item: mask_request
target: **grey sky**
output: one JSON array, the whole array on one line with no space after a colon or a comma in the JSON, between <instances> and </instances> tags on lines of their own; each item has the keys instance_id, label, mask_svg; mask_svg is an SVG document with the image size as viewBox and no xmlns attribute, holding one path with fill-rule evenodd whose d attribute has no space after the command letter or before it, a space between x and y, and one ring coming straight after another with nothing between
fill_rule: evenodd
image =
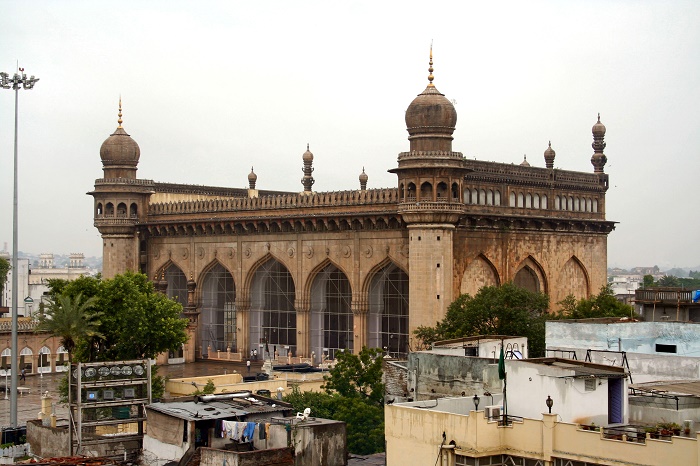
<instances>
[{"instance_id":1,"label":"grey sky","mask_svg":"<svg viewBox=\"0 0 700 466\"><path fill-rule=\"evenodd\" d=\"M301 191L301 156L309 142L315 157L315 191L356 189L363 165L369 177L369 188L396 186L396 177L386 171L396 166L396 155L408 148L404 109L426 85L429 42L434 41L435 85L456 104L458 119L453 148L471 158L520 164L525 153L530 164L544 167L543 152L551 139L558 168L591 172L591 128L598 112L607 128L606 143L611 187L607 195L607 219L620 222L608 242L609 266L698 266L700 255L694 247L700 234L700 218L693 208L700 170L700 2L553 1L527 2L206 2L1 1L0 8L0 71L15 72L15 62L42 79L32 91L20 91L20 251L101 254L101 240L92 223L92 198L85 195L102 174L98 148L116 127L119 94L123 97L124 127L142 148L138 177L170 182L245 187L250 166L255 166L259 189ZM13 92L3 89L0 93L0 244L12 241L12 164Z\"/></svg>"}]
</instances>

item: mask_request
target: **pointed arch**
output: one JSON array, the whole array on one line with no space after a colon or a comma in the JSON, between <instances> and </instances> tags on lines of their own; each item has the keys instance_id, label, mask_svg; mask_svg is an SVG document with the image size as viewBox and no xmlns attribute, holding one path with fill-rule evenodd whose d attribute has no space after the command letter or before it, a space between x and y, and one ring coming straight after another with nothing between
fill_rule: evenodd
<instances>
[{"instance_id":1,"label":"pointed arch","mask_svg":"<svg viewBox=\"0 0 700 466\"><path fill-rule=\"evenodd\" d=\"M235 305L236 293L235 283L232 274L225 266L215 259L203 269L199 279L198 294L200 305L200 312L198 330L202 356L208 356L209 351L225 351L230 347L232 352L237 350L236 331L236 309ZM171 350L178 350L176 347Z\"/></svg>"},{"instance_id":2,"label":"pointed arch","mask_svg":"<svg viewBox=\"0 0 700 466\"><path fill-rule=\"evenodd\" d=\"M268 345L273 345L277 350L279 355L283 357L290 352L297 354L297 330L295 301L296 297L296 289L294 279L285 265L268 253L265 261L258 261L255 268L250 277L250 284L249 289L250 303L249 334L251 342L265 342L270 352L275 351Z\"/></svg>"},{"instance_id":3,"label":"pointed arch","mask_svg":"<svg viewBox=\"0 0 700 466\"><path fill-rule=\"evenodd\" d=\"M267 253L258 259L248 268L248 272L247 276L244 281L243 286L245 290L250 290L255 277L255 273L265 264L271 260L278 262L288 269L284 261L280 258L271 252L267 252ZM293 285L297 286L296 281ZM292 279L294 278L292 275Z\"/></svg>"},{"instance_id":4,"label":"pointed arch","mask_svg":"<svg viewBox=\"0 0 700 466\"><path fill-rule=\"evenodd\" d=\"M159 269L160 273L156 276L163 276L167 283L166 294L169 298L173 299L184 306L187 304L187 277L179 266L171 260L169 260Z\"/></svg>"},{"instance_id":5,"label":"pointed arch","mask_svg":"<svg viewBox=\"0 0 700 466\"><path fill-rule=\"evenodd\" d=\"M314 353L316 361L320 361L325 351L330 359L335 359L336 352L340 350L347 350L352 351L354 346L353 335L353 315L351 306L352 296L352 291L349 279L344 271L330 260L327 259L314 270L307 295L310 299L310 325L311 349Z\"/></svg>"},{"instance_id":6,"label":"pointed arch","mask_svg":"<svg viewBox=\"0 0 700 466\"><path fill-rule=\"evenodd\" d=\"M561 296L573 295L577 300L586 299L590 296L590 281L588 273L586 269L578 258L574 254L564 265L561 270L559 275L560 285L562 292Z\"/></svg>"},{"instance_id":7,"label":"pointed arch","mask_svg":"<svg viewBox=\"0 0 700 466\"><path fill-rule=\"evenodd\" d=\"M39 351L38 366L38 373L51 373L51 363L50 359L51 355L51 351L49 347L45 346L42 346Z\"/></svg>"},{"instance_id":8,"label":"pointed arch","mask_svg":"<svg viewBox=\"0 0 700 466\"><path fill-rule=\"evenodd\" d=\"M474 296L482 287L489 286L500 286L500 278L497 269L489 259L482 253L481 253L469 263L465 270L461 280L460 291L461 294L467 294Z\"/></svg>"},{"instance_id":9,"label":"pointed arch","mask_svg":"<svg viewBox=\"0 0 700 466\"><path fill-rule=\"evenodd\" d=\"M409 281L408 274L397 264L392 261L385 260L376 267L368 277L367 301L368 305L367 324L368 346L383 348L389 354L396 357L406 357L408 351L409 325Z\"/></svg>"},{"instance_id":10,"label":"pointed arch","mask_svg":"<svg viewBox=\"0 0 700 466\"><path fill-rule=\"evenodd\" d=\"M548 293L548 286L545 273L540 264L535 260L533 256L530 255L522 261L517 268L513 278L513 282L515 285L533 292L537 292Z\"/></svg>"}]
</instances>

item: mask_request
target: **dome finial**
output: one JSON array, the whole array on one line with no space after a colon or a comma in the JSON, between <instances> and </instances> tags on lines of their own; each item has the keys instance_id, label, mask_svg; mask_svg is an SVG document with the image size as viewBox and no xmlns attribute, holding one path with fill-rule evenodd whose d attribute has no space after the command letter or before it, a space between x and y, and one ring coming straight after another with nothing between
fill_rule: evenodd
<instances>
[{"instance_id":1,"label":"dome finial","mask_svg":"<svg viewBox=\"0 0 700 466\"><path fill-rule=\"evenodd\" d=\"M123 123L122 116L122 101L121 96L120 94L119 102L118 121L118 127L121 128L122 128L122 121Z\"/></svg>"},{"instance_id":2,"label":"dome finial","mask_svg":"<svg viewBox=\"0 0 700 466\"><path fill-rule=\"evenodd\" d=\"M433 82L434 78L433 73L434 69L433 68L432 44L432 39L431 42L430 48L429 63L429 74L428 78L429 82L428 86L433 86Z\"/></svg>"}]
</instances>

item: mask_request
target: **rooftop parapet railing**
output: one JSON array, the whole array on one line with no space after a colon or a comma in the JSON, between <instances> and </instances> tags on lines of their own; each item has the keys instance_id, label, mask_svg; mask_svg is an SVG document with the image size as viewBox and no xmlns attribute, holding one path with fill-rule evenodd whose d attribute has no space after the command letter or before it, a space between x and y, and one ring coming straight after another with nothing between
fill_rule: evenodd
<instances>
[{"instance_id":1,"label":"rooftop parapet railing","mask_svg":"<svg viewBox=\"0 0 700 466\"><path fill-rule=\"evenodd\" d=\"M665 302L670 303L680 303L689 304L693 303L692 300L693 290L680 290L658 289L637 289L635 292L635 301L640 302L652 302L661 303Z\"/></svg>"},{"instance_id":2,"label":"rooftop parapet railing","mask_svg":"<svg viewBox=\"0 0 700 466\"><path fill-rule=\"evenodd\" d=\"M256 198L243 198L221 199L157 203L149 206L149 215L164 215L207 212L222 212L268 210L303 208L381 204L397 204L399 200L398 188L384 188L383 189L328 192L308 194L293 194L273 196L263 196Z\"/></svg>"}]
</instances>

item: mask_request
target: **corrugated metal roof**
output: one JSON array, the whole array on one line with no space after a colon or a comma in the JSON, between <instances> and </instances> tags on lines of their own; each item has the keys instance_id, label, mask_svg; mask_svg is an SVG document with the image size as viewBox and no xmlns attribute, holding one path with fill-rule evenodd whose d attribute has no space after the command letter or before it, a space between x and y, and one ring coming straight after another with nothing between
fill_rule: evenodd
<instances>
[{"instance_id":1,"label":"corrugated metal roof","mask_svg":"<svg viewBox=\"0 0 700 466\"><path fill-rule=\"evenodd\" d=\"M639 390L646 391L652 393L658 393L682 395L696 396L700 397L700 380L680 380L678 381L659 381L636 384L631 385L630 387Z\"/></svg>"},{"instance_id":2,"label":"corrugated metal roof","mask_svg":"<svg viewBox=\"0 0 700 466\"><path fill-rule=\"evenodd\" d=\"M280 413L292 411L292 408L275 404L270 404L259 401L251 402L250 399L238 399L195 403L194 401L190 401L178 402L178 401L163 403L164 402L153 403L147 406L150 409L181 419L192 421L211 419L224 419L238 417L244 417L249 414L254 413Z\"/></svg>"}]
</instances>

